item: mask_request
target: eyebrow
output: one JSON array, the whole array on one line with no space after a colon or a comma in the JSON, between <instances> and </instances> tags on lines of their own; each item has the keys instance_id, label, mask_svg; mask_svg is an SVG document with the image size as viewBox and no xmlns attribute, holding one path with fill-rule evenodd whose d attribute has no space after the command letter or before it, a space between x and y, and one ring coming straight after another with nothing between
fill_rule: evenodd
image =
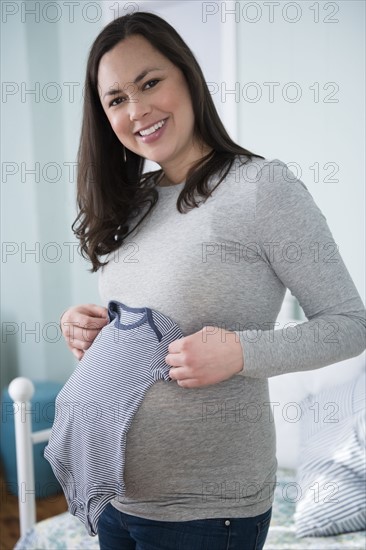
<instances>
[{"instance_id":1,"label":"eyebrow","mask_svg":"<svg viewBox=\"0 0 366 550\"><path fill-rule=\"evenodd\" d=\"M162 70L162 69L155 67L157 68L151 68L145 69L140 73L138 74L132 83L133 84L137 84L139 82L149 73L156 70ZM108 96L115 95L121 93L121 92L120 88L112 88L104 94L103 99ZM130 84L132 84L131 83L127 83Z\"/></svg>"}]
</instances>

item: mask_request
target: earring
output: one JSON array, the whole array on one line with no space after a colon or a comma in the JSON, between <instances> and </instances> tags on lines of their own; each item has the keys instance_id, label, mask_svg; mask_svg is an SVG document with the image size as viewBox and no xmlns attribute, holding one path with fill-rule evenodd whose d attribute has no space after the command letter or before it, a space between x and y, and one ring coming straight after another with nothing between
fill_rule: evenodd
<instances>
[{"instance_id":1,"label":"earring","mask_svg":"<svg viewBox=\"0 0 366 550\"><path fill-rule=\"evenodd\" d=\"M126 164L127 158L126 153L126 149L123 145L123 160Z\"/></svg>"},{"instance_id":2,"label":"earring","mask_svg":"<svg viewBox=\"0 0 366 550\"><path fill-rule=\"evenodd\" d=\"M114 236L114 240L117 242L118 241L120 237L119 235L119 231L120 231L122 226L120 224L117 228L117 231L115 235Z\"/></svg>"}]
</instances>

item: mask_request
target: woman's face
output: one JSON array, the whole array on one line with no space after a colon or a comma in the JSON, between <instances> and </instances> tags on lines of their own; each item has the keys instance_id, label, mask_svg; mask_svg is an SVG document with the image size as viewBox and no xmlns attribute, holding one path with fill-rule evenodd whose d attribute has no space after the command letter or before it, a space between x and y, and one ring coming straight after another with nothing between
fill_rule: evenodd
<instances>
[{"instance_id":1,"label":"woman's face","mask_svg":"<svg viewBox=\"0 0 366 550\"><path fill-rule=\"evenodd\" d=\"M201 149L194 138L194 115L188 87L182 72L144 38L139 35L133 35L120 42L102 57L99 65L98 78L99 93L103 108L114 131L120 141L125 147L143 157L159 164L166 173L181 172L185 166L203 156L198 153Z\"/></svg>"}]
</instances>

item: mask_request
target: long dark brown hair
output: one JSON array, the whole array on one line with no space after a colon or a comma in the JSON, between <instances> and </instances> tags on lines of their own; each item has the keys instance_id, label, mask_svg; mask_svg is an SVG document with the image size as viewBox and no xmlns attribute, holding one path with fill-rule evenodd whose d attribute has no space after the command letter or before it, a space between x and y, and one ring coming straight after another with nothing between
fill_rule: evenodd
<instances>
[{"instance_id":1,"label":"long dark brown hair","mask_svg":"<svg viewBox=\"0 0 366 550\"><path fill-rule=\"evenodd\" d=\"M188 172L185 184L177 200L177 210L182 213L200 205L196 198L203 197L205 201L212 191L208 186L208 179L216 174L219 180L215 188L226 177L237 155L246 156L248 162L253 156L263 158L237 145L229 136L220 120L202 72L192 52L172 26L155 14L144 12L136 12L115 19L102 30L91 47L87 64L82 126L78 156L77 193L78 216L71 227L79 240L82 255L92 262L92 273L107 263L100 258L119 248L124 240L145 218L158 200L158 194L152 173L144 174L144 158L125 148L114 133L101 104L98 89L98 68L102 56L127 37L141 34L156 49L181 70L186 80L192 101L195 123L194 132L199 141L210 146L210 153L198 161ZM148 205L144 215L130 230L130 222Z\"/></svg>"}]
</instances>

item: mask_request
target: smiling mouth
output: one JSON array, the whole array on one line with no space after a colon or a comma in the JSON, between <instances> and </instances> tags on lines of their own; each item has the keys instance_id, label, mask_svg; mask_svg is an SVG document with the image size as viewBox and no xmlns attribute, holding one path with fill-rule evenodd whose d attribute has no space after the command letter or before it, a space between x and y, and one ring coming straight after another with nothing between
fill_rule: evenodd
<instances>
[{"instance_id":1,"label":"smiling mouth","mask_svg":"<svg viewBox=\"0 0 366 550\"><path fill-rule=\"evenodd\" d=\"M143 137L146 136L150 135L154 133L165 125L166 121L166 119L165 119L156 123L150 127L146 129L142 130L136 133Z\"/></svg>"}]
</instances>

